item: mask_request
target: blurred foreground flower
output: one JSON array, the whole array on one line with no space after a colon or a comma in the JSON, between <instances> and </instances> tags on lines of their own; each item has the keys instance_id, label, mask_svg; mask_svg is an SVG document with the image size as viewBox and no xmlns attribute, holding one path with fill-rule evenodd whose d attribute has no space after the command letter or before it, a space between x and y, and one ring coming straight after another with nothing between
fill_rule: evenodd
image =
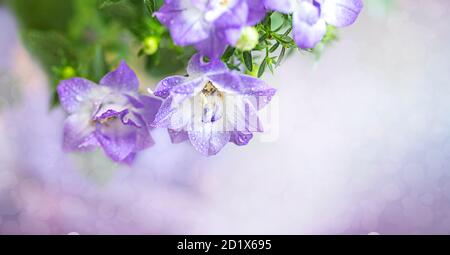
<instances>
[{"instance_id":1,"label":"blurred foreground flower","mask_svg":"<svg viewBox=\"0 0 450 255\"><path fill-rule=\"evenodd\" d=\"M161 103L158 99L138 94L139 81L134 73L123 60L117 69L103 77L98 85L83 78L74 78L61 81L57 89L62 106L69 115L64 126L64 150L69 151L78 151L89 150L100 146L113 161L130 164L135 159L136 153L153 145L153 140L149 132L148 124L152 122Z\"/></svg>"},{"instance_id":2,"label":"blurred foreground flower","mask_svg":"<svg viewBox=\"0 0 450 255\"><path fill-rule=\"evenodd\" d=\"M174 76L166 78L158 84L155 95L165 99L156 117L153 125L157 127L168 128L172 139L175 144L189 139L195 149L204 155L216 155L229 141L238 145L246 145L253 137L253 132L263 132L262 128L258 118L258 111L270 102L276 91L261 80L253 77L229 70L220 60L213 59L208 62L199 54L195 54L191 60L187 69L188 76Z\"/></svg>"}]
</instances>

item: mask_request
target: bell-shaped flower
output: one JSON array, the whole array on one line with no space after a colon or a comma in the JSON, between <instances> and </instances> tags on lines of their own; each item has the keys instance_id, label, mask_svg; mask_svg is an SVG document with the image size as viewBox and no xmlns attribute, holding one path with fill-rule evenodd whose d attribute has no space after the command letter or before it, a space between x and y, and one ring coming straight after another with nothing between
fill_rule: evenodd
<instances>
[{"instance_id":1,"label":"bell-shaped flower","mask_svg":"<svg viewBox=\"0 0 450 255\"><path fill-rule=\"evenodd\" d=\"M229 70L226 65L216 58L206 62L199 53L192 57L187 69L188 76L174 76L166 78L158 84L155 95L164 99L153 125L157 127L168 128L173 143L189 140L197 151L205 155L215 155L229 142L239 145L246 145L252 138L254 132L263 132L258 116L258 111L270 102L276 91L261 80L253 77Z\"/></svg>"},{"instance_id":2,"label":"bell-shaped flower","mask_svg":"<svg viewBox=\"0 0 450 255\"><path fill-rule=\"evenodd\" d=\"M98 85L88 80L81 78L74 78L61 81L57 88L58 95L62 106L69 115L65 123L64 129L63 146L66 151L83 151L99 147L103 148L104 152L114 161L124 163L131 164L138 152L155 144L149 132L149 124L152 123L161 103L159 99L138 94L139 83L136 74L122 61L118 68L102 78Z\"/></svg>"}]
</instances>

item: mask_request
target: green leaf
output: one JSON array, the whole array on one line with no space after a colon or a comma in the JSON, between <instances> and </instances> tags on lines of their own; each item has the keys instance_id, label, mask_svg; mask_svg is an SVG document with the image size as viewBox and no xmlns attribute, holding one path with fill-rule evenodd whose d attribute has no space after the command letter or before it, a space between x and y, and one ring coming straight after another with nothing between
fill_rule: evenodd
<instances>
[{"instance_id":1,"label":"green leaf","mask_svg":"<svg viewBox=\"0 0 450 255\"><path fill-rule=\"evenodd\" d=\"M280 65L284 59L286 51L286 49L287 48L283 47L277 60L276 67L280 66Z\"/></svg>"},{"instance_id":2,"label":"green leaf","mask_svg":"<svg viewBox=\"0 0 450 255\"><path fill-rule=\"evenodd\" d=\"M276 51L280 45L280 43L278 42L272 46L269 50L270 53L272 53Z\"/></svg>"},{"instance_id":3,"label":"green leaf","mask_svg":"<svg viewBox=\"0 0 450 255\"><path fill-rule=\"evenodd\" d=\"M267 58L265 58L262 62L260 66L258 71L258 75L257 75L259 79L264 73L266 68L267 62Z\"/></svg>"},{"instance_id":4,"label":"green leaf","mask_svg":"<svg viewBox=\"0 0 450 255\"><path fill-rule=\"evenodd\" d=\"M243 51L243 56L245 65L248 71L249 69L250 73L253 69L253 63L252 56L251 52L247 51L245 51L244 53Z\"/></svg>"},{"instance_id":5,"label":"green leaf","mask_svg":"<svg viewBox=\"0 0 450 255\"><path fill-rule=\"evenodd\" d=\"M271 26L271 30L275 32L276 32L282 29L286 24L286 20L283 14L282 14L278 12L274 12L271 16L272 23Z\"/></svg>"},{"instance_id":6,"label":"green leaf","mask_svg":"<svg viewBox=\"0 0 450 255\"><path fill-rule=\"evenodd\" d=\"M274 34L273 33L273 37L279 42L283 44L291 44L293 43L293 39L287 35L283 34L284 35Z\"/></svg>"},{"instance_id":7,"label":"green leaf","mask_svg":"<svg viewBox=\"0 0 450 255\"><path fill-rule=\"evenodd\" d=\"M156 7L154 1L152 0L144 0L144 5L146 6L147 10L151 16L156 10Z\"/></svg>"},{"instance_id":8,"label":"green leaf","mask_svg":"<svg viewBox=\"0 0 450 255\"><path fill-rule=\"evenodd\" d=\"M337 40L338 40L338 36L336 27L329 25L327 25L327 28L326 33L322 40L323 43L328 44L329 44Z\"/></svg>"},{"instance_id":9,"label":"green leaf","mask_svg":"<svg viewBox=\"0 0 450 255\"><path fill-rule=\"evenodd\" d=\"M272 62L268 63L267 62L267 66L272 74L274 73L274 68Z\"/></svg>"},{"instance_id":10,"label":"green leaf","mask_svg":"<svg viewBox=\"0 0 450 255\"><path fill-rule=\"evenodd\" d=\"M234 55L236 49L233 47L227 47L226 51L225 52L222 57L222 59L224 62L228 62L230 58Z\"/></svg>"},{"instance_id":11,"label":"green leaf","mask_svg":"<svg viewBox=\"0 0 450 255\"><path fill-rule=\"evenodd\" d=\"M271 17L272 13L268 13L262 23L264 26L270 30L272 25L271 26L272 21Z\"/></svg>"},{"instance_id":12,"label":"green leaf","mask_svg":"<svg viewBox=\"0 0 450 255\"><path fill-rule=\"evenodd\" d=\"M109 6L116 4L117 4L122 1L124 0L100 0L100 9L102 9Z\"/></svg>"},{"instance_id":13,"label":"green leaf","mask_svg":"<svg viewBox=\"0 0 450 255\"><path fill-rule=\"evenodd\" d=\"M268 38L268 34L267 33L263 33L265 34L260 35L259 42L261 43L267 39Z\"/></svg>"}]
</instances>

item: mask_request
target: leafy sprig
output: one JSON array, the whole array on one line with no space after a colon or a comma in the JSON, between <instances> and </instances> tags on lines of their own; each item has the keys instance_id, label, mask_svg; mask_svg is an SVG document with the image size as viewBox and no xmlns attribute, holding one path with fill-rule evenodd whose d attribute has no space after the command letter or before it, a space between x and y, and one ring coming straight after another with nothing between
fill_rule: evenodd
<instances>
[{"instance_id":1,"label":"leafy sprig","mask_svg":"<svg viewBox=\"0 0 450 255\"><path fill-rule=\"evenodd\" d=\"M267 14L264 20L256 26L256 28L259 34L259 42L253 50L243 52L231 47L228 48L222 59L222 60L226 62L229 68L245 72L254 76L261 77L267 69L273 72L276 67L280 65L289 49L297 48L297 47L291 35L292 27L292 19L291 15L281 14L276 12L272 12Z\"/></svg>"},{"instance_id":2,"label":"leafy sprig","mask_svg":"<svg viewBox=\"0 0 450 255\"><path fill-rule=\"evenodd\" d=\"M222 58L229 68L243 72L260 78L268 70L272 73L282 63L286 56L297 50L300 50L311 53L318 59L321 55L326 47L330 45L338 38L336 29L332 26L328 26L327 33L321 43L318 44L316 48L304 50L298 48L292 36L292 15L277 13L279 12L269 12L261 23L256 26L259 36L259 42L253 50L244 52L232 47L228 48Z\"/></svg>"}]
</instances>

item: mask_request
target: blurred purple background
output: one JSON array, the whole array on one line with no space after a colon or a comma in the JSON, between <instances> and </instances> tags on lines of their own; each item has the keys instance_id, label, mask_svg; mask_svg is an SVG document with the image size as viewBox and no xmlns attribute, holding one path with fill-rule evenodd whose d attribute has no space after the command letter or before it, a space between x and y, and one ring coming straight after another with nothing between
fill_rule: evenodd
<instances>
[{"instance_id":1,"label":"blurred purple background","mask_svg":"<svg viewBox=\"0 0 450 255\"><path fill-rule=\"evenodd\" d=\"M166 130L153 131L157 145L144 152L132 168L113 164L99 152L84 154L65 154L61 151L62 125L65 116L61 109L49 110L49 92L46 77L22 46L18 37L13 16L4 7L0 9L0 233L7 234L196 234L450 234L450 29L450 2L445 0L398 0L387 10L376 0L366 1L366 7L357 24L341 31L341 40L326 51L318 63L309 55L295 54L277 70L275 75L264 78L279 91L279 138L269 143L258 140L243 148L228 145L218 156L206 158L196 153L189 144L171 145Z\"/></svg>"}]
</instances>

